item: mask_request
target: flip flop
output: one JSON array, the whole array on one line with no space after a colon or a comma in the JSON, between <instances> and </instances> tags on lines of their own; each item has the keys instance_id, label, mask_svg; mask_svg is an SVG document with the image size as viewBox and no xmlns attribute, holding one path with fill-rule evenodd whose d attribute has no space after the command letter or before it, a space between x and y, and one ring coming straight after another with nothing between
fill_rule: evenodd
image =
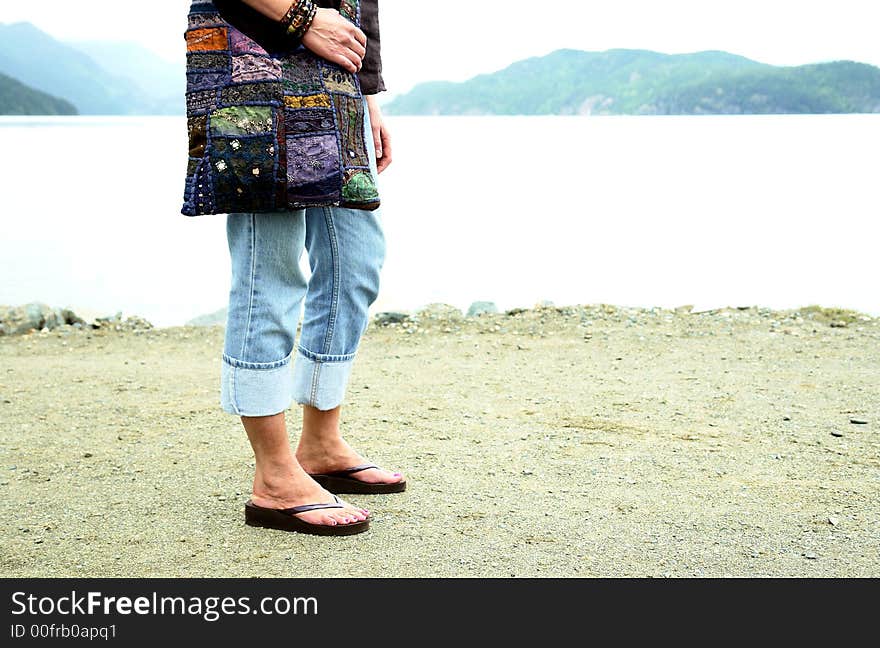
<instances>
[{"instance_id":1,"label":"flip flop","mask_svg":"<svg viewBox=\"0 0 880 648\"><path fill-rule=\"evenodd\" d=\"M338 497L334 496L335 503L323 503L302 505L286 509L274 509L257 506L249 499L245 504L245 520L247 525L324 536L343 536L356 534L369 530L369 519L352 523L335 525L313 524L296 517L296 514L314 510L337 508L344 508Z\"/></svg>"},{"instance_id":2,"label":"flip flop","mask_svg":"<svg viewBox=\"0 0 880 648\"><path fill-rule=\"evenodd\" d=\"M324 488L332 493L349 494L383 494L403 492L406 488L406 480L395 483L368 483L350 476L355 473L365 470L379 467L373 464L364 464L341 470L309 475Z\"/></svg>"}]
</instances>

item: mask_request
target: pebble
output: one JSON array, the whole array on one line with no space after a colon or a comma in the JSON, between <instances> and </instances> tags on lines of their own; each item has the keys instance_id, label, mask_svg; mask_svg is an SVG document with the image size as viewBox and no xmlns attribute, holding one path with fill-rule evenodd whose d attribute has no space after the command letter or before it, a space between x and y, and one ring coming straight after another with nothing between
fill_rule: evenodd
<instances>
[{"instance_id":1,"label":"pebble","mask_svg":"<svg viewBox=\"0 0 880 648\"><path fill-rule=\"evenodd\" d=\"M829 433L833 436L836 437L842 437L844 436L843 432L842 432L838 430L833 430Z\"/></svg>"},{"instance_id":2,"label":"pebble","mask_svg":"<svg viewBox=\"0 0 880 648\"><path fill-rule=\"evenodd\" d=\"M803 557L809 560L817 560L817 557L818 558L816 554L812 552L808 552L803 554Z\"/></svg>"},{"instance_id":3,"label":"pebble","mask_svg":"<svg viewBox=\"0 0 880 648\"><path fill-rule=\"evenodd\" d=\"M864 419L856 418L851 418L850 421L851 424L863 425L867 425L868 421Z\"/></svg>"},{"instance_id":4,"label":"pebble","mask_svg":"<svg viewBox=\"0 0 880 648\"><path fill-rule=\"evenodd\" d=\"M828 523L832 525L833 526L837 526L839 522L839 518L832 516L828 518Z\"/></svg>"},{"instance_id":5,"label":"pebble","mask_svg":"<svg viewBox=\"0 0 880 648\"><path fill-rule=\"evenodd\" d=\"M405 313L392 311L388 312L383 312L376 315L374 319L375 323L380 326L386 326L393 323L402 323L409 319L409 315Z\"/></svg>"}]
</instances>

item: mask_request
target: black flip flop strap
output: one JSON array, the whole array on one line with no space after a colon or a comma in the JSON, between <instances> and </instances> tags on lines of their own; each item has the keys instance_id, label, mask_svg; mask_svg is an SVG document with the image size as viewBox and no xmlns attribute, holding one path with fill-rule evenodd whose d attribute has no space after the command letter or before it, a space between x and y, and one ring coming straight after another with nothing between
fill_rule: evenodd
<instances>
[{"instance_id":1,"label":"black flip flop strap","mask_svg":"<svg viewBox=\"0 0 880 648\"><path fill-rule=\"evenodd\" d=\"M340 503L338 497L334 496L335 503L323 503L302 505L282 510L283 513L293 515L310 511L335 508L344 508L344 505Z\"/></svg>"},{"instance_id":2,"label":"black flip flop strap","mask_svg":"<svg viewBox=\"0 0 880 648\"><path fill-rule=\"evenodd\" d=\"M378 469L379 467L373 464L364 464L345 469L328 473L324 473L329 476L345 476L366 470L375 468Z\"/></svg>"}]
</instances>

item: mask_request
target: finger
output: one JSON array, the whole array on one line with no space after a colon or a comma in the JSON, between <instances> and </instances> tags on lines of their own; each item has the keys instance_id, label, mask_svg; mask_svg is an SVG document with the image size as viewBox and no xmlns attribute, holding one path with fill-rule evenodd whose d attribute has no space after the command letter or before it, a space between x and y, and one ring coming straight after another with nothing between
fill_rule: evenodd
<instances>
[{"instance_id":1,"label":"finger","mask_svg":"<svg viewBox=\"0 0 880 648\"><path fill-rule=\"evenodd\" d=\"M381 137L383 153L381 163L381 167L379 171L383 171L391 164L393 159L392 154L392 149L390 135L387 129L383 127L381 133Z\"/></svg>"},{"instance_id":2,"label":"finger","mask_svg":"<svg viewBox=\"0 0 880 648\"><path fill-rule=\"evenodd\" d=\"M334 56L334 61L348 71L355 74L358 70L358 66L347 56L343 52Z\"/></svg>"},{"instance_id":3,"label":"finger","mask_svg":"<svg viewBox=\"0 0 880 648\"><path fill-rule=\"evenodd\" d=\"M372 128L373 138L376 155L377 160L383 158L383 152L381 136L381 129L377 126Z\"/></svg>"},{"instance_id":4,"label":"finger","mask_svg":"<svg viewBox=\"0 0 880 648\"><path fill-rule=\"evenodd\" d=\"M360 42L355 39L351 39L351 40L348 44L349 49L356 53L362 60L366 53L366 48Z\"/></svg>"},{"instance_id":5,"label":"finger","mask_svg":"<svg viewBox=\"0 0 880 648\"><path fill-rule=\"evenodd\" d=\"M357 41L365 47L366 47L368 42L365 33L360 29L356 27L353 27L352 34Z\"/></svg>"},{"instance_id":6,"label":"finger","mask_svg":"<svg viewBox=\"0 0 880 648\"><path fill-rule=\"evenodd\" d=\"M344 55L356 66L355 72L359 72L362 67L362 59L357 53L350 49L344 50Z\"/></svg>"}]
</instances>

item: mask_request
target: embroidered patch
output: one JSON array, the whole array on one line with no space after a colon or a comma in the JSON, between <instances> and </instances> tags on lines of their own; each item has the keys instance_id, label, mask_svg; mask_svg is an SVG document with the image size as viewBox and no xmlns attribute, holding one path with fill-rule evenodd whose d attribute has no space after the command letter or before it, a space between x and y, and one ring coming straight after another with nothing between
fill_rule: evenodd
<instances>
[{"instance_id":1,"label":"embroidered patch","mask_svg":"<svg viewBox=\"0 0 880 648\"><path fill-rule=\"evenodd\" d=\"M243 55L237 55L232 57L232 73L231 77L233 82L248 82L264 80L281 80L281 65L279 61L265 56L257 56L250 54Z\"/></svg>"},{"instance_id":2,"label":"embroidered patch","mask_svg":"<svg viewBox=\"0 0 880 648\"><path fill-rule=\"evenodd\" d=\"M341 0L340 3L339 12L348 19L353 22L359 22L360 17L358 3L353 0Z\"/></svg>"},{"instance_id":3,"label":"embroidered patch","mask_svg":"<svg viewBox=\"0 0 880 648\"><path fill-rule=\"evenodd\" d=\"M208 158L200 158L197 162L194 170L191 176L187 178L185 189L185 198L188 204L192 204L193 208L196 212L211 213L216 209L216 202L214 198L211 175L210 174L210 164Z\"/></svg>"},{"instance_id":4,"label":"embroidered patch","mask_svg":"<svg viewBox=\"0 0 880 648\"><path fill-rule=\"evenodd\" d=\"M285 127L287 132L291 135L296 135L312 133L333 131L335 127L335 123L333 114L330 110L324 109L301 109L299 110L285 110Z\"/></svg>"},{"instance_id":5,"label":"embroidered patch","mask_svg":"<svg viewBox=\"0 0 880 648\"><path fill-rule=\"evenodd\" d=\"M229 57L226 53L203 52L192 52L187 54L187 66L191 69L204 69L227 70L229 67Z\"/></svg>"},{"instance_id":6,"label":"embroidered patch","mask_svg":"<svg viewBox=\"0 0 880 648\"><path fill-rule=\"evenodd\" d=\"M229 36L230 50L235 54L259 54L266 55L268 52L255 41L239 30L233 28L229 30Z\"/></svg>"},{"instance_id":7,"label":"embroidered patch","mask_svg":"<svg viewBox=\"0 0 880 648\"><path fill-rule=\"evenodd\" d=\"M246 138L218 137L212 141L211 168L214 195L218 201L226 201L232 204L253 205L252 210L271 210L274 206L274 188L275 184L274 171L275 148L273 135Z\"/></svg>"},{"instance_id":8,"label":"embroidered patch","mask_svg":"<svg viewBox=\"0 0 880 648\"><path fill-rule=\"evenodd\" d=\"M369 173L361 169L351 169L346 172L343 187L343 197L345 200L359 203L369 203L378 201L379 197L377 188L371 173Z\"/></svg>"},{"instance_id":9,"label":"embroidered patch","mask_svg":"<svg viewBox=\"0 0 880 648\"><path fill-rule=\"evenodd\" d=\"M284 99L285 106L292 109L307 108L317 108L321 107L328 108L331 106L331 100L329 95L325 94L315 94L317 95L297 96L285 96Z\"/></svg>"},{"instance_id":10,"label":"embroidered patch","mask_svg":"<svg viewBox=\"0 0 880 648\"><path fill-rule=\"evenodd\" d=\"M345 167L358 166L364 167L369 166L369 159L366 152L364 137L364 107L362 101L343 95L333 95L333 101L337 117L337 123L342 135L342 140L345 144L342 153Z\"/></svg>"},{"instance_id":11,"label":"embroidered patch","mask_svg":"<svg viewBox=\"0 0 880 648\"><path fill-rule=\"evenodd\" d=\"M196 114L203 114L215 109L218 105L217 100L217 91L213 89L186 93L186 99L187 113L191 115Z\"/></svg>"},{"instance_id":12,"label":"embroidered patch","mask_svg":"<svg viewBox=\"0 0 880 648\"><path fill-rule=\"evenodd\" d=\"M192 30L207 27L224 26L224 23L217 13L190 13L188 16L188 29Z\"/></svg>"},{"instance_id":13,"label":"embroidered patch","mask_svg":"<svg viewBox=\"0 0 880 648\"><path fill-rule=\"evenodd\" d=\"M230 75L225 72L205 72L196 70L192 72L187 73L187 92L192 92L202 90L214 89L219 85L226 85L230 80Z\"/></svg>"},{"instance_id":14,"label":"embroidered patch","mask_svg":"<svg viewBox=\"0 0 880 648\"><path fill-rule=\"evenodd\" d=\"M188 51L199 51L226 50L228 47L228 40L227 29L224 27L211 28L188 30L186 34L187 47Z\"/></svg>"},{"instance_id":15,"label":"embroidered patch","mask_svg":"<svg viewBox=\"0 0 880 648\"><path fill-rule=\"evenodd\" d=\"M188 118L187 123L188 127L189 147L189 155L194 158L198 158L203 156L207 142L207 115L201 115Z\"/></svg>"},{"instance_id":16,"label":"embroidered patch","mask_svg":"<svg viewBox=\"0 0 880 648\"><path fill-rule=\"evenodd\" d=\"M296 94L315 94L323 91L321 75L317 67L311 65L312 57L301 53L296 53L282 59L282 81L285 92Z\"/></svg>"},{"instance_id":17,"label":"embroidered patch","mask_svg":"<svg viewBox=\"0 0 880 648\"><path fill-rule=\"evenodd\" d=\"M327 89L332 92L338 92L356 95L357 89L352 75L344 70L325 67L322 70L324 84Z\"/></svg>"},{"instance_id":18,"label":"embroidered patch","mask_svg":"<svg viewBox=\"0 0 880 648\"><path fill-rule=\"evenodd\" d=\"M221 99L222 103L231 105L251 103L274 104L281 103L279 102L281 95L280 84L272 82L257 82L226 87L221 90Z\"/></svg>"},{"instance_id":19,"label":"embroidered patch","mask_svg":"<svg viewBox=\"0 0 880 648\"><path fill-rule=\"evenodd\" d=\"M287 137L288 195L300 199L338 197L341 184L341 171L339 162L338 147L335 136L333 134L301 137Z\"/></svg>"},{"instance_id":20,"label":"embroidered patch","mask_svg":"<svg viewBox=\"0 0 880 648\"><path fill-rule=\"evenodd\" d=\"M210 115L210 127L212 135L248 135L272 132L274 124L272 107L254 106L233 106L215 110Z\"/></svg>"}]
</instances>

